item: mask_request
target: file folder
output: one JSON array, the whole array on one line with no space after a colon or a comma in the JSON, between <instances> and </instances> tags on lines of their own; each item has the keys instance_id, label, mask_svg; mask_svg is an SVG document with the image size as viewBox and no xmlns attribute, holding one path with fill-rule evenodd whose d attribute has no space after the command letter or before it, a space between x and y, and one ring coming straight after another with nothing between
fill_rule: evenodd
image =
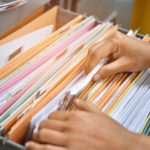
<instances>
[{"instance_id":1,"label":"file folder","mask_svg":"<svg viewBox=\"0 0 150 150\"><path fill-rule=\"evenodd\" d=\"M115 119L128 129L134 132L150 135L149 117L147 118L149 112L148 108L149 102L145 101L149 95L149 85L145 85L149 82L149 69L147 70L135 73L121 73L99 81L95 83L90 79L88 85L85 80L89 76L84 73L84 63L89 49L93 44L105 40L118 30L118 26L108 22L103 23L98 21L93 17L87 17L70 12L57 7L52 8L46 11L44 6L1 36L2 39L0 43L3 44L43 27L50 24L54 26L54 32L49 35L50 36L13 59L7 64L0 69L0 136L0 149L16 149L21 150L25 149L23 145L25 141L31 139L32 132L37 131L40 122L48 116L52 112L63 108L67 111L77 110L75 109L73 102L74 97L76 97L84 101L88 101L95 104L97 108L108 114L111 117ZM69 89L74 89L78 83L82 83L83 88L78 91L80 89L76 89L75 93L79 93L70 99L67 99ZM130 30L127 35L135 39L138 33ZM150 37L146 36L142 39L148 43ZM42 114L43 115L38 121L38 117ZM137 126L140 121L140 127ZM45 117L43 113L47 113ZM141 95L145 93L145 96Z\"/></svg>"}]
</instances>

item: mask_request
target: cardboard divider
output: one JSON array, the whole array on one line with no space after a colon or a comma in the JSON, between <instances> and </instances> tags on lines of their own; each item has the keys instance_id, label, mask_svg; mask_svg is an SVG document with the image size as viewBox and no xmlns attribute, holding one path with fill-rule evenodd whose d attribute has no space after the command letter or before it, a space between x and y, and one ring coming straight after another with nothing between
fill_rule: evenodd
<instances>
[{"instance_id":1,"label":"cardboard divider","mask_svg":"<svg viewBox=\"0 0 150 150\"><path fill-rule=\"evenodd\" d=\"M3 44L4 44L20 37L27 34L39 29L43 27L45 27L52 24L54 25L54 30L56 26L56 19L58 8L57 6L44 13L40 16L36 18L27 24L26 24L21 28L12 33L0 41L0 45Z\"/></svg>"},{"instance_id":2,"label":"cardboard divider","mask_svg":"<svg viewBox=\"0 0 150 150\"><path fill-rule=\"evenodd\" d=\"M47 10L47 5L45 5L41 7L25 18L15 25L13 26L5 32L3 32L0 36L0 40L1 40L8 36L9 35L22 27L33 20L38 17L42 14Z\"/></svg>"}]
</instances>

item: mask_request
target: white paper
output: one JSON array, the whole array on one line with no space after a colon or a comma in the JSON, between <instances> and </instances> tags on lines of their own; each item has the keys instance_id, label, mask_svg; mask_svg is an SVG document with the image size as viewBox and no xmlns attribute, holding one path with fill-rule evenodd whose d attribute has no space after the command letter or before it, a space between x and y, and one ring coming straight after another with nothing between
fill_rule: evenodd
<instances>
[{"instance_id":1,"label":"white paper","mask_svg":"<svg viewBox=\"0 0 150 150\"><path fill-rule=\"evenodd\" d=\"M132 100L132 98L138 89L143 83L145 79L149 76L150 72L149 68L145 73L144 71L144 73L140 79L134 84L123 98L121 101L112 112L110 115L112 117L115 119L116 119L119 114L120 114L122 110L128 103L131 98Z\"/></svg>"},{"instance_id":2,"label":"white paper","mask_svg":"<svg viewBox=\"0 0 150 150\"><path fill-rule=\"evenodd\" d=\"M124 122L132 116L134 111L138 111L138 104L140 108L140 106L142 106L145 101L145 95L149 88L150 83L150 77L148 78L144 81L143 85L141 85L132 98L128 103L122 110L120 114L119 113L118 118L116 118L118 122L119 120L120 124L124 124ZM149 85L147 85L148 83Z\"/></svg>"},{"instance_id":3,"label":"white paper","mask_svg":"<svg viewBox=\"0 0 150 150\"><path fill-rule=\"evenodd\" d=\"M50 25L45 27L28 34L17 39L7 43L8 44L4 44L0 46L0 67L1 67L8 63L8 59L9 55L10 55L17 50L17 49L22 48L21 53L29 49L38 43L43 40L51 34L53 29L53 25Z\"/></svg>"},{"instance_id":4,"label":"white paper","mask_svg":"<svg viewBox=\"0 0 150 150\"><path fill-rule=\"evenodd\" d=\"M141 130L144 124L147 119L148 115L150 111L150 94L148 94L146 101L147 101L145 105L146 106L142 106L144 107L140 109L139 110L138 114L137 112L135 118L133 119L129 126L124 125L127 129L133 132L140 133ZM149 90L148 92L150 92Z\"/></svg>"},{"instance_id":5,"label":"white paper","mask_svg":"<svg viewBox=\"0 0 150 150\"><path fill-rule=\"evenodd\" d=\"M42 121L46 119L49 115L52 112L56 110L57 110L57 109L59 106L60 101L63 100L64 97L67 90L68 90L78 81L84 77L84 72L81 72L66 88L61 92L48 104L40 111L30 120L30 126L28 131L27 134L26 140L30 139L32 135L33 129L35 133L36 132L37 132L39 125L41 122Z\"/></svg>"}]
</instances>

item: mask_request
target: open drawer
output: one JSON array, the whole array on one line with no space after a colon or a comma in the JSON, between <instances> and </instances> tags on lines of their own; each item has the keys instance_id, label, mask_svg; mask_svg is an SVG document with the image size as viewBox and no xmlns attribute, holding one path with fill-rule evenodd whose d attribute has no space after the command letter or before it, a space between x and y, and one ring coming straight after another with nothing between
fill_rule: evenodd
<instances>
[{"instance_id":1,"label":"open drawer","mask_svg":"<svg viewBox=\"0 0 150 150\"><path fill-rule=\"evenodd\" d=\"M74 13L58 7L56 6L52 8L49 4L46 4L20 22L4 33L0 36L1 42L0 40L0 45L6 44L9 42L27 34L32 32L49 25L53 25L53 32L48 37L37 44L30 49L27 52L20 54L19 59L17 58L11 61L11 63L8 62L7 64L0 68L0 74L3 74L8 68L13 72L16 68L15 68L11 70L10 68L13 68L13 64L12 62L21 64L16 67L18 68L25 62L19 63L21 62L21 58L25 58L29 53L32 54L36 52L37 52L33 57L39 53L45 48L66 33L66 31L70 29L73 25L83 20L84 17L80 15ZM0 150L14 150L21 150L25 149L23 146L17 143L8 140L8 137L6 133L7 133L16 120L18 118L14 117L14 119L8 125L5 129L2 126L0 132L2 136L0 136ZM7 77L7 74L3 75L5 76L6 75ZM22 137L21 140L22 142Z\"/></svg>"},{"instance_id":2,"label":"open drawer","mask_svg":"<svg viewBox=\"0 0 150 150\"><path fill-rule=\"evenodd\" d=\"M45 48L52 43L62 36L72 25L79 22L86 17L84 16L79 16L81 15L66 10L58 7L51 8L51 6L50 5L46 5L36 11L8 31L4 33L1 37L0 45L1 44L6 44L6 43L16 39L29 33L51 24L55 27L54 28L53 32L50 36L31 48L27 52L20 54L19 58L15 58L11 61L12 62L7 64L0 69L0 73L3 75L0 75L0 79L4 78L22 65L39 53ZM0 136L0 149L7 150L24 150L25 148L21 145L24 141L25 136L31 117L30 115L28 118L29 119L24 122L25 127L19 128L15 128L15 132L11 133L11 127L15 124L17 120L17 116L13 116L13 118L6 127L1 127L0 130L2 136ZM119 30L125 33L128 31L120 28ZM22 60L22 58L24 58L29 55L30 53L30 58ZM97 24L101 24L101 21L97 20ZM36 111L33 113L37 113L37 109L33 111ZM143 37L140 34L139 37ZM19 65L13 65L17 63ZM37 107L41 109L39 104L38 106L40 107ZM54 91L53 96L55 93ZM24 110L26 109L25 107Z\"/></svg>"}]
</instances>

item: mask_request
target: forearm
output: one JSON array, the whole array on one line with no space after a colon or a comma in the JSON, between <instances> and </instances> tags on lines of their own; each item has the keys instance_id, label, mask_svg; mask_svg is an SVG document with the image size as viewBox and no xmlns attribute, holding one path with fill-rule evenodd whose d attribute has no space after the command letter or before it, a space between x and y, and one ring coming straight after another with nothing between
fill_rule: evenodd
<instances>
[{"instance_id":1,"label":"forearm","mask_svg":"<svg viewBox=\"0 0 150 150\"><path fill-rule=\"evenodd\" d=\"M135 150L150 150L150 137L143 135L137 135L139 134L135 135L136 137L135 136L135 141L134 146L135 144L134 148L135 146Z\"/></svg>"},{"instance_id":2,"label":"forearm","mask_svg":"<svg viewBox=\"0 0 150 150\"><path fill-rule=\"evenodd\" d=\"M145 46L145 51L147 51L147 55L145 56L147 56L145 60L145 66L148 68L150 68L150 43L146 43Z\"/></svg>"}]
</instances>

